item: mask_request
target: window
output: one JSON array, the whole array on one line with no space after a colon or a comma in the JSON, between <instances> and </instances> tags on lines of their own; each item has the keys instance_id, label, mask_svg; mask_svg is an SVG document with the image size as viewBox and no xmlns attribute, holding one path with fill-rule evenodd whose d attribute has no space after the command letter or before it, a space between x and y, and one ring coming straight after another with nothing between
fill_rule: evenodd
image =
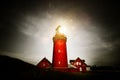
<instances>
[{"instance_id":1,"label":"window","mask_svg":"<svg viewBox=\"0 0 120 80\"><path fill-rule=\"evenodd\" d=\"M59 60L58 64L62 63L60 62Z\"/></svg>"},{"instance_id":2,"label":"window","mask_svg":"<svg viewBox=\"0 0 120 80\"><path fill-rule=\"evenodd\" d=\"M43 66L45 66L45 63L43 63Z\"/></svg>"},{"instance_id":3,"label":"window","mask_svg":"<svg viewBox=\"0 0 120 80\"><path fill-rule=\"evenodd\" d=\"M79 62L79 65L81 65L81 62Z\"/></svg>"},{"instance_id":4,"label":"window","mask_svg":"<svg viewBox=\"0 0 120 80\"><path fill-rule=\"evenodd\" d=\"M78 62L75 63L78 65Z\"/></svg>"},{"instance_id":5,"label":"window","mask_svg":"<svg viewBox=\"0 0 120 80\"><path fill-rule=\"evenodd\" d=\"M62 52L60 51L62 50L58 49L58 53Z\"/></svg>"}]
</instances>

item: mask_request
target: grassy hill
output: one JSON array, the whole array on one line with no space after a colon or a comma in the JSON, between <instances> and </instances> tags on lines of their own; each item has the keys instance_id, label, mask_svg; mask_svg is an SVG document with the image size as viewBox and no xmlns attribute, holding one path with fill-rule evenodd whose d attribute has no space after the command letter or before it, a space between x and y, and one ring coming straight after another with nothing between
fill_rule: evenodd
<instances>
[{"instance_id":1,"label":"grassy hill","mask_svg":"<svg viewBox=\"0 0 120 80\"><path fill-rule=\"evenodd\" d=\"M6 56L0 56L0 80L10 79L11 80L25 80L23 79L30 80L54 80L52 79L57 80L117 80L115 79L119 80L120 79L119 75L120 77L120 72L110 71L111 72L101 71L94 71L83 73L82 72L76 73L66 73L60 72L49 70L40 69L36 67L36 66L20 60L18 59L13 58Z\"/></svg>"}]
</instances>

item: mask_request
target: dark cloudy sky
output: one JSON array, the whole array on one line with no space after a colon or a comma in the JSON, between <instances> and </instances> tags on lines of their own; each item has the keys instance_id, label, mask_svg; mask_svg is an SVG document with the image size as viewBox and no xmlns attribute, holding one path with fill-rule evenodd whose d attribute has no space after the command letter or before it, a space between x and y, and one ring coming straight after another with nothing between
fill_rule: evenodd
<instances>
[{"instance_id":1,"label":"dark cloudy sky","mask_svg":"<svg viewBox=\"0 0 120 80\"><path fill-rule=\"evenodd\" d=\"M72 59L76 59L78 57L82 58L80 59L85 59L86 63L90 65L120 65L120 23L120 8L119 3L114 0L113 1L105 0L101 1L101 0L92 1L94 0L4 0L0 2L0 54L2 55L6 55L17 58L36 65L41 59L45 57L52 61L53 44L52 37L53 37L55 33L55 29L58 24L62 25L67 28L66 29L67 41L67 46L68 60Z\"/></svg>"}]
</instances>

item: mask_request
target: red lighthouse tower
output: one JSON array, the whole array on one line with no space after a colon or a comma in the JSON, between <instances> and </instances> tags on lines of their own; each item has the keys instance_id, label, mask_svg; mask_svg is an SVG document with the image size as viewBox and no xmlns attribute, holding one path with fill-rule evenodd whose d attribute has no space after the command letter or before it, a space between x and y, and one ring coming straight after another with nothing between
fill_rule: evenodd
<instances>
[{"instance_id":1,"label":"red lighthouse tower","mask_svg":"<svg viewBox=\"0 0 120 80\"><path fill-rule=\"evenodd\" d=\"M62 33L61 33L60 29L61 31L61 26L59 25L56 29L56 33L54 37L53 38L53 53L52 66L54 68L59 69L63 68L61 69L68 68L67 54L66 42L67 40L66 36Z\"/></svg>"}]
</instances>

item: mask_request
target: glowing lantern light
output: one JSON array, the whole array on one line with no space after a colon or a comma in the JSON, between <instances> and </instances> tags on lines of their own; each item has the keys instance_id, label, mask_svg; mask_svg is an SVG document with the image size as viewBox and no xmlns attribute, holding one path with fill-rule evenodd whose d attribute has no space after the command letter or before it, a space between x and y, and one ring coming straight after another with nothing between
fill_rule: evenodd
<instances>
[{"instance_id":1,"label":"glowing lantern light","mask_svg":"<svg viewBox=\"0 0 120 80\"><path fill-rule=\"evenodd\" d=\"M61 34L65 34L66 30L66 28L59 25L57 28L58 28L58 32Z\"/></svg>"}]
</instances>

